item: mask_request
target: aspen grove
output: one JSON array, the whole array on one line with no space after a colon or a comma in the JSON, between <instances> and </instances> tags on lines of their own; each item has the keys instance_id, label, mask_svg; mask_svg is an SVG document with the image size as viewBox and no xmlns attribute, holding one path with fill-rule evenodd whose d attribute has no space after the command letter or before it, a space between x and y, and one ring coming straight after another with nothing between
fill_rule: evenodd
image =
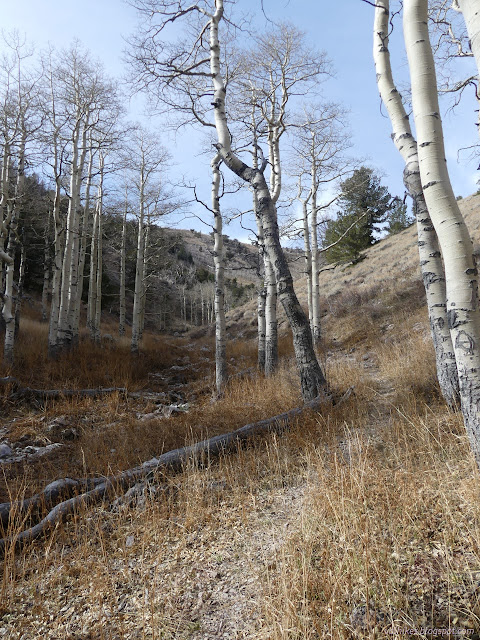
<instances>
[{"instance_id":1,"label":"aspen grove","mask_svg":"<svg viewBox=\"0 0 480 640\"><path fill-rule=\"evenodd\" d=\"M369 221L368 245L357 247L355 261L364 259L363 251L376 242L374 205L367 204L364 212L348 211L346 227L329 243L329 217L346 203L340 191L361 175L369 175L378 187L385 217L399 203L362 159L353 157L348 109L328 97L328 83L335 70L327 52L310 45L307 36L291 22L271 23L264 31L248 29L247 43L242 42L243 19L235 3L213 0L190 3L153 0L130 0L139 18L139 26L129 37L127 52L128 82L121 88L77 41L62 51L51 47L37 54L18 35L4 36L5 53L1 67L1 145L0 256L2 263L2 315L5 365L13 366L26 277L28 286L30 251L23 238L30 227L42 238L42 319L48 322L48 356L53 359L78 348L83 321L93 343L102 344L102 314L107 298L118 316L118 333L121 338L129 328L131 353L140 356L145 328L154 323L191 325L215 323L215 391L220 399L228 383L227 348L228 289L240 286L226 276L229 251L223 227L232 219L255 221L250 229L258 255L251 265L250 283L256 288L257 366L267 377L275 375L279 364L278 299L289 323L304 402L333 399L320 358L322 347L322 294L319 276L325 255ZM429 38L429 19L436 27L442 45L463 46L448 21L449 11L462 16L472 56L479 65L479 4L470 0L455 0L452 5L424 0L405 0L402 7L405 48L409 58L413 124L396 86L389 46L391 31L399 21L386 0L378 0L372 9L374 62L379 92L392 124L394 142L405 163L404 186L412 201L417 223L419 253L440 389L452 410L460 404L473 451L480 464L479 402L480 398L480 320L477 297L477 273L470 239L451 186L446 166L434 57ZM167 130L196 130L204 134L198 164L210 169L211 195L202 199L203 186L185 180L174 185L169 175L172 161L166 137L142 124L127 121L124 104L127 91L144 95L149 113L162 118ZM163 217L180 220L199 204L203 214L195 214L212 233L211 262L202 272L184 246L172 237L167 241L161 226ZM300 303L284 248L288 236L303 239L302 270L307 282L306 310ZM28 180L36 180L43 193L43 215L27 217ZM231 215L230 196L250 192L248 210Z\"/></svg>"}]
</instances>

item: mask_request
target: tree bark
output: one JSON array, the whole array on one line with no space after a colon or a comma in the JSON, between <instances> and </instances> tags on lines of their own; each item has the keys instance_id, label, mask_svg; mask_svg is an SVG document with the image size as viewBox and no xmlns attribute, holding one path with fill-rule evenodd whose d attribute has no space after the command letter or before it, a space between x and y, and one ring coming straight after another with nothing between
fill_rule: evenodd
<instances>
[{"instance_id":1,"label":"tree bark","mask_svg":"<svg viewBox=\"0 0 480 640\"><path fill-rule=\"evenodd\" d=\"M302 212L303 232L305 252L305 273L307 281L307 302L309 314L309 322L311 329L313 326L313 319L312 310L313 302L312 297L313 297L312 274L312 255L310 241L309 216L308 215L308 201L311 196L311 191L307 198L302 200L300 192L298 197L302 204ZM313 337L313 330L312 332L312 339Z\"/></svg>"},{"instance_id":2,"label":"tree bark","mask_svg":"<svg viewBox=\"0 0 480 640\"><path fill-rule=\"evenodd\" d=\"M311 288L311 315L312 319L311 326L314 344L316 346L320 344L321 337L320 314L319 274L319 266L318 261L319 257L318 242L318 224L317 193L318 187L316 173L316 159L312 158L312 168L311 166L312 176L311 199L311 223L310 227L311 237L311 279L312 283Z\"/></svg>"},{"instance_id":3,"label":"tree bark","mask_svg":"<svg viewBox=\"0 0 480 640\"><path fill-rule=\"evenodd\" d=\"M131 350L134 353L138 353L139 349L140 335L141 309L143 289L143 283L142 279L145 251L144 233L145 203L144 191L145 187L145 169L144 162L142 159L142 164L140 168L140 184L139 207L136 268L132 327Z\"/></svg>"},{"instance_id":4,"label":"tree bark","mask_svg":"<svg viewBox=\"0 0 480 640\"><path fill-rule=\"evenodd\" d=\"M224 274L225 256L223 242L223 223L220 208L220 202L219 193L221 176L219 166L221 155L217 154L211 163L212 171L212 207L214 218L214 253L213 251L215 274L215 319L216 327L215 350L216 372L216 391L218 396L222 395L228 379L227 361L226 354L226 328L225 305L225 289Z\"/></svg>"},{"instance_id":5,"label":"tree bark","mask_svg":"<svg viewBox=\"0 0 480 640\"><path fill-rule=\"evenodd\" d=\"M70 182L69 189L70 193L65 238L65 248L63 257L58 328L57 348L64 349L71 345L73 336L73 328L69 323L69 309L71 278L72 255L74 252L76 221L78 213L77 208L77 189L79 169L79 149L81 125L81 111L79 107L77 110L76 121L72 137L72 157L70 173Z\"/></svg>"},{"instance_id":6,"label":"tree bark","mask_svg":"<svg viewBox=\"0 0 480 640\"><path fill-rule=\"evenodd\" d=\"M215 0L216 10L210 21L210 62L214 95L213 101L215 122L218 140L217 147L226 166L239 177L250 184L257 194L258 202L258 213L264 230L266 250L275 272L280 300L284 308L292 330L295 353L301 381L302 394L305 401L311 401L318 395L327 393L327 384L314 350L309 324L293 288L293 280L284 254L281 247L275 207L262 171L248 166L233 153L231 146L231 139L225 111L225 100L226 90L220 70L220 48L218 34L219 23L223 16L223 0Z\"/></svg>"},{"instance_id":7,"label":"tree bark","mask_svg":"<svg viewBox=\"0 0 480 640\"><path fill-rule=\"evenodd\" d=\"M478 280L471 239L452 189L446 164L442 124L440 114L434 61L428 33L428 4L426 0L404 0L404 33L411 78L413 109L418 140L418 153L423 191L430 216L436 231L444 260L447 298L447 314L457 366L462 411L471 446L477 462L480 467L480 314L478 306Z\"/></svg>"},{"instance_id":8,"label":"tree bark","mask_svg":"<svg viewBox=\"0 0 480 640\"><path fill-rule=\"evenodd\" d=\"M125 335L126 307L126 241L127 223L128 201L128 188L126 187L124 212L122 222L122 233L120 259L120 280L119 303L119 335L121 336Z\"/></svg>"},{"instance_id":9,"label":"tree bark","mask_svg":"<svg viewBox=\"0 0 480 640\"><path fill-rule=\"evenodd\" d=\"M387 109L392 125L393 132L392 138L405 163L404 182L406 189L413 201L416 218L421 271L426 293L427 305L433 343L435 351L437 376L442 394L451 409L459 405L459 391L457 370L454 352L447 319L445 277L442 259L436 233L429 215L423 192L419 166L417 144L412 134L408 115L405 110L401 96L396 88L393 77L389 51L389 0L377 0L374 25L374 58L376 70L377 82L381 98Z\"/></svg>"},{"instance_id":10,"label":"tree bark","mask_svg":"<svg viewBox=\"0 0 480 640\"><path fill-rule=\"evenodd\" d=\"M463 15L469 39L470 46L476 62L477 68L480 72L480 8L477 0L454 0L453 5L458 7Z\"/></svg>"},{"instance_id":11,"label":"tree bark","mask_svg":"<svg viewBox=\"0 0 480 640\"><path fill-rule=\"evenodd\" d=\"M275 372L278 366L278 331L277 308L277 283L274 269L266 251L264 251L264 267L266 291L265 310L265 376L271 376Z\"/></svg>"}]
</instances>

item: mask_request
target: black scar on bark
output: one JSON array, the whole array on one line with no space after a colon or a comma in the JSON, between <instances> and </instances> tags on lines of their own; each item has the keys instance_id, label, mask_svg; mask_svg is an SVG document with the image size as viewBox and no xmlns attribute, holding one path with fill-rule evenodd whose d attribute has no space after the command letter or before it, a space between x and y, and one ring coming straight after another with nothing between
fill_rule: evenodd
<instances>
[{"instance_id":1,"label":"black scar on bark","mask_svg":"<svg viewBox=\"0 0 480 640\"><path fill-rule=\"evenodd\" d=\"M455 310L451 309L447 311L447 317L448 325L449 329L453 329L458 327L464 324L466 324L466 320L460 320L458 314Z\"/></svg>"},{"instance_id":2,"label":"black scar on bark","mask_svg":"<svg viewBox=\"0 0 480 640\"><path fill-rule=\"evenodd\" d=\"M456 348L459 348L469 355L473 355L475 344L473 337L468 334L463 330L458 333L455 343Z\"/></svg>"}]
</instances>

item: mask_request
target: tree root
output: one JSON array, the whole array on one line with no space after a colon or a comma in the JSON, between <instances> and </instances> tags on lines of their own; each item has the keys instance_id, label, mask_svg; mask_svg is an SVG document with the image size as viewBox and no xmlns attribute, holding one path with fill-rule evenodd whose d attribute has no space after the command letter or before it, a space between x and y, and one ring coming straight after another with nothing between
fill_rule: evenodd
<instances>
[{"instance_id":1,"label":"tree root","mask_svg":"<svg viewBox=\"0 0 480 640\"><path fill-rule=\"evenodd\" d=\"M53 482L46 487L43 492L22 501L0 504L0 519L6 529L9 522L15 527L15 520L22 519L24 523L32 513L38 513L41 508L52 508L42 520L30 528L6 537L0 540L0 553L11 547L20 547L40 537L63 521L79 507L90 506L103 500L110 501L119 491L128 488L140 480L149 480L159 473L182 471L187 461L194 461L202 466L222 454L232 450L241 442L259 435L272 432L281 433L289 428L291 421L307 410L315 410L333 402L331 396L323 396L315 399L302 406L270 418L246 425L232 432L216 436L192 445L170 451L141 465L106 478L73 480L67 478ZM50 507L59 499L77 492L80 488L84 492ZM352 387L335 404L341 404L354 392Z\"/></svg>"}]
</instances>

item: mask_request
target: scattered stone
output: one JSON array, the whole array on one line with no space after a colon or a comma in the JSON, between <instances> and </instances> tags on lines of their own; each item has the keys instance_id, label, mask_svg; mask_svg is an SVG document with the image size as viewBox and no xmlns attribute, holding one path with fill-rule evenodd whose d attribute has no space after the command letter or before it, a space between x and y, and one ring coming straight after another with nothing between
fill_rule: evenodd
<instances>
[{"instance_id":1,"label":"scattered stone","mask_svg":"<svg viewBox=\"0 0 480 640\"><path fill-rule=\"evenodd\" d=\"M13 453L12 449L9 445L5 444L1 444L0 447L0 458L5 458L11 456Z\"/></svg>"},{"instance_id":2,"label":"scattered stone","mask_svg":"<svg viewBox=\"0 0 480 640\"><path fill-rule=\"evenodd\" d=\"M61 432L61 438L64 440L71 441L75 440L79 438L79 434L77 430L77 429L71 427Z\"/></svg>"}]
</instances>

